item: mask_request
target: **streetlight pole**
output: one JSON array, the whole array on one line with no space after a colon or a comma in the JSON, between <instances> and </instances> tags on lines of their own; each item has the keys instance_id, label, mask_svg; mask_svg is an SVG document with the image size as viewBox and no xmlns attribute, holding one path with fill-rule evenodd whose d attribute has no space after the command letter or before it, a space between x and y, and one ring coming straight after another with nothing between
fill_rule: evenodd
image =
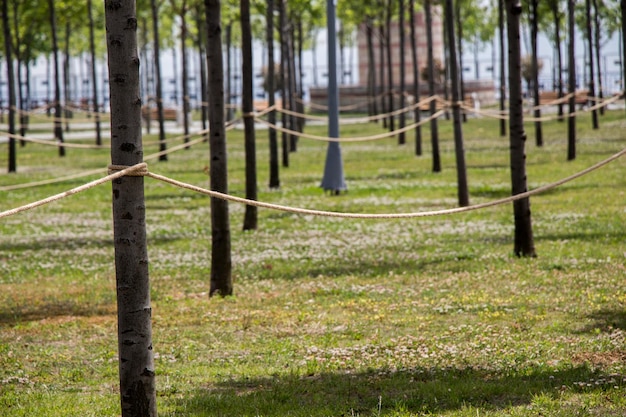
<instances>
[{"instance_id":1,"label":"streetlight pole","mask_svg":"<svg viewBox=\"0 0 626 417\"><path fill-rule=\"evenodd\" d=\"M339 138L339 133L338 109L339 95L337 83L336 31L335 0L327 0L327 22L328 44L328 128L329 138ZM324 173L321 186L324 190L336 195L347 188L345 182L343 171L343 164L340 145L338 141L330 141L328 145Z\"/></svg>"}]
</instances>

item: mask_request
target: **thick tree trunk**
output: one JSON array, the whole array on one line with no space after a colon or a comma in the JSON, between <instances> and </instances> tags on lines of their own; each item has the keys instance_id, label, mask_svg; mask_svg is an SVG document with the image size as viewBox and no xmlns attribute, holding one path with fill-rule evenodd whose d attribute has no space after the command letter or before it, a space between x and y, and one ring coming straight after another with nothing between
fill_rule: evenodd
<instances>
[{"instance_id":1,"label":"thick tree trunk","mask_svg":"<svg viewBox=\"0 0 626 417\"><path fill-rule=\"evenodd\" d=\"M246 183L245 189L246 198L250 200L257 200L257 178L255 134L253 112L253 73L252 50L252 35L250 21L250 0L240 0L240 16L242 39L242 107L245 136L245 171ZM243 230L256 230L258 221L257 206L246 205L243 226Z\"/></svg>"},{"instance_id":2,"label":"thick tree trunk","mask_svg":"<svg viewBox=\"0 0 626 417\"><path fill-rule=\"evenodd\" d=\"M145 219L144 180L142 176L124 176L112 182L112 194L118 319L118 339L122 417L157 417L155 376L152 337L149 275ZM107 0L105 8L106 18L111 116L111 161L113 165L130 166L142 162L141 111L139 64L137 49L137 25L135 2L123 2Z\"/></svg>"},{"instance_id":3,"label":"thick tree trunk","mask_svg":"<svg viewBox=\"0 0 626 417\"><path fill-rule=\"evenodd\" d=\"M469 196L463 139L461 110L459 104L461 100L460 88L459 69L455 45L455 37L453 0L446 0L445 7L445 20L449 23L446 25L450 57L449 61L450 65L451 87L453 111L454 138L457 175L458 199L460 207L469 206Z\"/></svg>"},{"instance_id":4,"label":"thick tree trunk","mask_svg":"<svg viewBox=\"0 0 626 417\"><path fill-rule=\"evenodd\" d=\"M433 43L432 20L432 15L431 0L425 0L424 5L425 8L426 22L427 47L428 51L428 62L429 94L431 97L435 95L435 79L434 60ZM431 143L433 155L433 172L441 172L441 164L439 148L438 131L438 127L437 118L433 118L430 123L431 131ZM436 103L434 99L430 103L430 110L431 118L436 112Z\"/></svg>"},{"instance_id":5,"label":"thick tree trunk","mask_svg":"<svg viewBox=\"0 0 626 417\"><path fill-rule=\"evenodd\" d=\"M163 100L162 83L160 57L160 48L159 25L157 0L151 0L152 20L153 27L154 59L154 66L155 72L154 76L156 83L156 98L159 132L159 151L163 152L159 157L159 161L166 161L168 158L166 153L164 153L167 149L164 122L164 115Z\"/></svg>"},{"instance_id":6,"label":"thick tree trunk","mask_svg":"<svg viewBox=\"0 0 626 417\"><path fill-rule=\"evenodd\" d=\"M576 130L575 103L576 81L575 48L575 0L568 0L568 30L569 34L568 45L568 92L570 96L569 101L568 137L568 141L567 160L574 160L576 157Z\"/></svg>"},{"instance_id":7,"label":"thick tree trunk","mask_svg":"<svg viewBox=\"0 0 626 417\"><path fill-rule=\"evenodd\" d=\"M49 11L49 15L52 31L52 38L53 58L55 71L54 82L55 86L54 97L54 107L55 111L54 130L55 139L59 142L59 156L63 157L66 153L65 148L62 144L64 142L62 122L60 78L58 50L57 30L56 23L56 17L54 4L54 0L48 0Z\"/></svg>"},{"instance_id":8,"label":"thick tree trunk","mask_svg":"<svg viewBox=\"0 0 626 417\"><path fill-rule=\"evenodd\" d=\"M210 141L210 186L212 190L224 193L228 192L228 179L225 122L224 123L224 73L221 32L221 0L205 0L205 5L207 28L207 58L209 97ZM216 198L211 198L212 253L211 260L211 277L210 296L217 294L224 296L232 295L233 291L232 276L231 243L228 201Z\"/></svg>"},{"instance_id":9,"label":"thick tree trunk","mask_svg":"<svg viewBox=\"0 0 626 417\"><path fill-rule=\"evenodd\" d=\"M268 84L268 105L271 109L275 104L275 92L276 88L275 83L274 42L274 17L275 5L274 0L267 0L266 30L266 40L268 47L267 51L268 55L267 86ZM275 189L280 187L278 146L277 131L270 126L268 130L269 142L269 168L270 172L269 179L269 188ZM268 120L271 125L276 125L276 111L272 110L268 115Z\"/></svg>"},{"instance_id":10,"label":"thick tree trunk","mask_svg":"<svg viewBox=\"0 0 626 417\"><path fill-rule=\"evenodd\" d=\"M91 59L90 66L92 82L91 81L92 89L92 97L96 136L96 145L101 146L102 144L101 124L97 90L98 85L97 81L96 66L95 39L94 38L94 25L92 7L92 0L87 0L88 17L90 29L89 28L90 48L90 53Z\"/></svg>"},{"instance_id":11,"label":"thick tree trunk","mask_svg":"<svg viewBox=\"0 0 626 417\"><path fill-rule=\"evenodd\" d=\"M9 23L7 0L1 0L4 44L4 49L7 65L8 100L9 111L8 115L9 135L14 135L16 130L15 121L15 108L16 104L15 83L15 78L13 66L13 62L11 33ZM17 171L16 156L16 142L14 136L9 136L8 141L8 172L13 173Z\"/></svg>"},{"instance_id":12,"label":"thick tree trunk","mask_svg":"<svg viewBox=\"0 0 626 417\"><path fill-rule=\"evenodd\" d=\"M519 0L506 0L508 22L509 68L509 96L510 122L510 156L512 191L513 196L527 191L525 143L526 135L524 131L521 68L520 25L520 16L523 11ZM532 257L536 256L534 245L529 197L513 202L515 227L514 238L514 252L517 256Z\"/></svg>"}]
</instances>

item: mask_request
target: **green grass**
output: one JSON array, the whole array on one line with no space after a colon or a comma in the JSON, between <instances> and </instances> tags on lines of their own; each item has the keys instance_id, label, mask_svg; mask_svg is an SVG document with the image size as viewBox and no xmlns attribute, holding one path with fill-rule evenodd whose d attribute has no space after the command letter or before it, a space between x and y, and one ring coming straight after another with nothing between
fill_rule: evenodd
<instances>
[{"instance_id":1,"label":"green grass","mask_svg":"<svg viewBox=\"0 0 626 417\"><path fill-rule=\"evenodd\" d=\"M518 259L512 255L513 218L511 204L452 216L405 220L345 220L298 215L260 209L258 231L242 232L243 206L231 204L235 297L209 299L210 215L208 198L149 179L145 181L159 415L164 416L576 416L623 416L626 412L626 183L623 158L598 171L531 199L537 259ZM110 186L104 185L71 197L0 221L0 416L119 416L118 376ZM292 206L363 213L400 213L450 208L456 206L456 180L451 122L440 121L443 173L432 174L429 129L424 129L424 156L414 157L412 131L405 146L397 146L395 139L342 145L348 193L333 198L319 189L327 144L301 139L287 169L281 168L281 190L267 189L267 132L258 130L259 200ZM600 119L601 130L591 130L589 116L578 117L578 158L566 162L566 123L544 123L545 146L536 148L532 124L528 124L528 181L531 189L571 175L621 150L626 144L624 112L612 111ZM463 126L472 204L509 196L508 139L499 137L498 121L473 118ZM100 168L109 164L109 151L69 149L63 160L52 147L30 144L18 148L18 174L0 174L0 186L25 183ZM208 144L171 154L168 162L149 162L150 171L207 188ZM0 211L41 199L95 179L98 175L51 185L2 192ZM230 193L244 196L243 134L239 130L228 133ZM380 124L342 126L342 136L364 136L382 132ZM149 137L145 155L158 151L153 136ZM324 126L309 126L307 132L324 135ZM5 151L0 156L0 166L7 167Z\"/></svg>"}]
</instances>

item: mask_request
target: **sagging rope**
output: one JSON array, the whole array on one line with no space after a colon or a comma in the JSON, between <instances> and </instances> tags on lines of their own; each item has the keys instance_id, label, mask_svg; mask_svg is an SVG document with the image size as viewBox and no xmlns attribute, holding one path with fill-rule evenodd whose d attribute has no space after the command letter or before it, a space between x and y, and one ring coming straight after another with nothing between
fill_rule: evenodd
<instances>
[{"instance_id":1,"label":"sagging rope","mask_svg":"<svg viewBox=\"0 0 626 417\"><path fill-rule=\"evenodd\" d=\"M470 206L430 211L405 213L354 213L336 212L292 207L243 198L206 189L149 172L145 162L130 166L109 166L110 175L64 192L30 204L6 211L0 213L0 218L8 217L89 189L109 181L126 175L139 176L146 176L182 188L197 192L208 196L242 204L302 215L311 215L325 217L360 219L402 219L426 217L462 213L505 204L529 197L553 189L590 173L614 161L626 153L626 147L624 149L608 158L572 175L557 181L526 192L500 199Z\"/></svg>"}]
</instances>

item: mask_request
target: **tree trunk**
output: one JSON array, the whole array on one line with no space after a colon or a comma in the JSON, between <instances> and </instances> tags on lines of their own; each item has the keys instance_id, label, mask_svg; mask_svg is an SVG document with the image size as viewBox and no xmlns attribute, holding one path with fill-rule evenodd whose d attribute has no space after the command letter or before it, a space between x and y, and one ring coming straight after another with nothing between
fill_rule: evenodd
<instances>
[{"instance_id":1,"label":"tree trunk","mask_svg":"<svg viewBox=\"0 0 626 417\"><path fill-rule=\"evenodd\" d=\"M279 36L281 48L280 59L281 87L281 107L285 109L287 102L287 88L288 80L286 76L287 72L287 62L289 54L287 39L287 0L279 0ZM289 152L290 148L289 143L289 137L286 132L282 132L282 163L283 167L289 167ZM287 115L283 112L281 115L282 126L287 126Z\"/></svg>"},{"instance_id":2,"label":"tree trunk","mask_svg":"<svg viewBox=\"0 0 626 417\"><path fill-rule=\"evenodd\" d=\"M574 160L576 157L576 123L575 110L576 75L575 52L575 0L568 0L568 30L569 34L568 45L568 92L570 96L569 101L568 137L568 141L567 160Z\"/></svg>"},{"instance_id":3,"label":"tree trunk","mask_svg":"<svg viewBox=\"0 0 626 417\"><path fill-rule=\"evenodd\" d=\"M399 106L401 110L406 107L405 88L405 24L404 15L405 13L404 0L399 0L399 41L400 49L399 47L400 63L400 86L399 97L400 102ZM406 123L405 120L406 114L403 110L399 117L399 129L403 129ZM406 136L404 130L398 134L398 144L403 146L406 142Z\"/></svg>"},{"instance_id":4,"label":"tree trunk","mask_svg":"<svg viewBox=\"0 0 626 417\"><path fill-rule=\"evenodd\" d=\"M598 88L598 97L599 101L595 103L602 102L603 98L603 81L601 65L601 41L600 20L598 8L598 0L593 0L594 15L594 19L593 24L594 28L595 58L597 70ZM600 115L604 115L605 109L603 105L600 109Z\"/></svg>"},{"instance_id":5,"label":"tree trunk","mask_svg":"<svg viewBox=\"0 0 626 417\"><path fill-rule=\"evenodd\" d=\"M464 82L463 59L464 54L463 41L463 22L461 16L461 9L460 4L462 3L458 0L454 3L456 3L456 11L455 20L456 24L457 36L456 40L457 44L459 73L460 91L460 99L463 103L465 100L465 86ZM462 111L463 122L467 122L467 113Z\"/></svg>"},{"instance_id":6,"label":"tree trunk","mask_svg":"<svg viewBox=\"0 0 626 417\"><path fill-rule=\"evenodd\" d=\"M48 0L50 24L51 22L52 41L53 57L55 70L54 85L55 83L54 102L55 113L54 126L54 132L55 138L59 144L59 156L63 157L66 153L65 148L62 144L64 142L63 135L60 90L60 77L58 53L58 46L57 33L55 9L54 4L54 0Z\"/></svg>"},{"instance_id":7,"label":"tree trunk","mask_svg":"<svg viewBox=\"0 0 626 417\"><path fill-rule=\"evenodd\" d=\"M92 0L87 0L87 4L89 24L90 51L91 61L90 65L92 82L92 96L96 136L96 145L101 146L102 142L100 114L98 99L97 88L98 87L96 71L96 55L95 50L94 25L92 7Z\"/></svg>"},{"instance_id":8,"label":"tree trunk","mask_svg":"<svg viewBox=\"0 0 626 417\"><path fill-rule=\"evenodd\" d=\"M498 26L500 54L500 95L499 102L501 114L504 114L506 98L506 76L505 41L504 28L505 24L504 11L504 0L498 0L498 18L499 22ZM507 133L507 122L503 116L500 120L500 136L504 137Z\"/></svg>"},{"instance_id":9,"label":"tree trunk","mask_svg":"<svg viewBox=\"0 0 626 417\"><path fill-rule=\"evenodd\" d=\"M554 22L555 30L555 46L557 53L558 79L557 84L558 98L563 98L563 78L562 76L563 68L561 46L561 32L560 5L554 1L552 4L552 10ZM559 101L558 107L558 111L559 121L563 121L563 103Z\"/></svg>"},{"instance_id":10,"label":"tree trunk","mask_svg":"<svg viewBox=\"0 0 626 417\"><path fill-rule=\"evenodd\" d=\"M157 417L155 375L152 338L149 274L145 217L144 180L143 176L124 176L112 182L112 199L117 297L119 366L122 417L150 416ZM139 64L137 49L137 26L135 2L116 2L109 0L106 4L105 11L108 45L109 78L111 119L111 161L113 165L130 166L142 162L141 111Z\"/></svg>"},{"instance_id":11,"label":"tree trunk","mask_svg":"<svg viewBox=\"0 0 626 417\"><path fill-rule=\"evenodd\" d=\"M17 73L17 84L18 88L16 98L19 102L19 106L20 112L19 116L20 126L20 136L26 136L27 130L27 114L26 100L24 96L22 74L22 67L23 61L20 53L21 49L20 27L18 18L19 14L18 8L19 4L18 2L14 2L13 7L13 36L15 40L16 61ZM19 139L20 146L25 146L26 141ZM24 66L28 67L27 61Z\"/></svg>"},{"instance_id":12,"label":"tree trunk","mask_svg":"<svg viewBox=\"0 0 626 417\"><path fill-rule=\"evenodd\" d=\"M622 81L622 98L626 98L626 2L621 0L620 5L620 11L622 26L621 24L622 34L621 32L622 40L622 50L621 64L622 75L621 73Z\"/></svg>"},{"instance_id":13,"label":"tree trunk","mask_svg":"<svg viewBox=\"0 0 626 417\"><path fill-rule=\"evenodd\" d=\"M17 171L16 156L16 142L14 136L16 130L15 121L15 109L16 103L15 82L15 78L13 66L11 31L10 32L7 0L1 0L4 44L5 54L7 66L8 100L9 111L8 114L9 133L8 144L8 172L13 173Z\"/></svg>"},{"instance_id":14,"label":"tree trunk","mask_svg":"<svg viewBox=\"0 0 626 417\"><path fill-rule=\"evenodd\" d=\"M462 129L462 121L460 103L461 99L460 90L459 70L457 58L455 37L453 0L446 0L445 9L445 20L449 23L446 25L450 58L451 94L452 92L454 136L456 164L457 172L457 181L459 206L463 207L469 205L469 194L467 180L467 173L465 159Z\"/></svg>"},{"instance_id":15,"label":"tree trunk","mask_svg":"<svg viewBox=\"0 0 626 417\"><path fill-rule=\"evenodd\" d=\"M386 23L386 35L387 71L387 79L389 88L388 103L389 107L388 108L390 113L394 111L394 95L395 93L393 79L392 43L391 22L393 0L387 0ZM389 113L388 122L388 127L391 133L395 130L394 116Z\"/></svg>"},{"instance_id":16,"label":"tree trunk","mask_svg":"<svg viewBox=\"0 0 626 417\"><path fill-rule=\"evenodd\" d=\"M409 0L410 29L412 63L413 79L413 88L414 102L417 103L421 100L419 63L417 55L417 43L415 27L415 0ZM421 126L417 125L415 132L415 154L420 157L423 153L422 148L422 135ZM421 117L421 108L415 107L414 114L415 122L418 123Z\"/></svg>"},{"instance_id":17,"label":"tree trunk","mask_svg":"<svg viewBox=\"0 0 626 417\"><path fill-rule=\"evenodd\" d=\"M377 114L376 85L376 72L373 39L373 20L371 17L367 17L365 25L366 25L366 33L368 64L368 95L369 99L368 108L368 115L373 116Z\"/></svg>"},{"instance_id":18,"label":"tree trunk","mask_svg":"<svg viewBox=\"0 0 626 417\"><path fill-rule=\"evenodd\" d=\"M520 23L520 16L523 11L519 0L507 0L507 18L509 54L509 95L510 123L510 156L512 191L513 196L527 191L525 143L526 135L524 131L521 68ZM530 205L529 197L513 202L515 227L514 238L514 252L517 256L530 257L536 256L533 238Z\"/></svg>"},{"instance_id":19,"label":"tree trunk","mask_svg":"<svg viewBox=\"0 0 626 417\"><path fill-rule=\"evenodd\" d=\"M70 62L70 54L69 49L71 28L68 21L65 26L65 45L63 69L63 83L65 107L64 111L65 123L65 131L70 132L70 120L73 116L73 112L69 106L72 104L72 94L70 82L71 75Z\"/></svg>"},{"instance_id":20,"label":"tree trunk","mask_svg":"<svg viewBox=\"0 0 626 417\"><path fill-rule=\"evenodd\" d=\"M288 92L288 109L292 111L296 110L295 102L296 96L296 84L295 61L295 51L294 44L295 30L293 21L290 18L288 26L287 38L288 44L287 48L288 52L287 66ZM297 152L297 147L298 137L294 134L290 135L289 148L290 152ZM297 131L297 124L295 116L291 115L288 117L289 123L289 129L293 131Z\"/></svg>"},{"instance_id":21,"label":"tree trunk","mask_svg":"<svg viewBox=\"0 0 626 417\"><path fill-rule=\"evenodd\" d=\"M232 103L233 93L232 82L233 78L232 63L232 58L231 54L232 50L232 22L228 22L225 29L225 34L226 64L226 81L225 85L226 93L225 103L226 107L226 120L233 120L233 107Z\"/></svg>"},{"instance_id":22,"label":"tree trunk","mask_svg":"<svg viewBox=\"0 0 626 417\"><path fill-rule=\"evenodd\" d=\"M432 20L431 0L425 0L424 5L425 8L426 22L427 47L428 51L428 62L429 94L431 97L435 95L435 81L434 60L433 43ZM433 155L433 172L441 172L441 165L439 149L437 118L433 118L430 123L431 131L431 143ZM430 103L430 110L431 118L436 112L436 103L434 99Z\"/></svg>"},{"instance_id":23,"label":"tree trunk","mask_svg":"<svg viewBox=\"0 0 626 417\"><path fill-rule=\"evenodd\" d=\"M208 94L206 82L206 54L204 46L203 37L206 32L205 31L201 13L201 9L199 6L196 10L196 25L198 33L197 42L199 61L199 68L200 68L198 76L200 77L200 101L202 130L206 132L207 128L208 110ZM208 141L208 134L204 134L205 141Z\"/></svg>"},{"instance_id":24,"label":"tree trunk","mask_svg":"<svg viewBox=\"0 0 626 417\"><path fill-rule=\"evenodd\" d=\"M539 119L541 116L539 91L538 50L537 42L538 40L538 0L531 0L531 22L532 20L531 29L532 69L532 75L533 79L532 83L534 103L534 118ZM536 146L540 147L543 146L543 137L541 120L535 120L534 124L535 126L535 132Z\"/></svg>"},{"instance_id":25,"label":"tree trunk","mask_svg":"<svg viewBox=\"0 0 626 417\"><path fill-rule=\"evenodd\" d=\"M252 50L252 36L250 20L250 0L240 0L240 15L242 39L242 107L245 136L245 148L246 198L250 200L257 200L257 178L256 157L255 134L253 112L253 73ZM243 230L257 230L258 211L256 206L246 205L243 226Z\"/></svg>"},{"instance_id":26,"label":"tree trunk","mask_svg":"<svg viewBox=\"0 0 626 417\"><path fill-rule=\"evenodd\" d=\"M181 7L181 43L182 65L182 102L184 143L189 143L190 125L189 115L190 113L189 90L188 80L189 74L187 55L187 48L186 43L188 32L186 17L188 11L187 8L187 1L183 0ZM189 145L184 148L189 150Z\"/></svg>"},{"instance_id":27,"label":"tree trunk","mask_svg":"<svg viewBox=\"0 0 626 417\"><path fill-rule=\"evenodd\" d=\"M155 72L154 77L156 80L156 99L159 130L159 151L163 152L159 157L159 161L167 161L168 158L166 153L164 153L167 149L165 133L163 100L160 55L160 45L159 30L158 9L157 0L151 0L152 20L153 25L154 59L154 64Z\"/></svg>"},{"instance_id":28,"label":"tree trunk","mask_svg":"<svg viewBox=\"0 0 626 417\"><path fill-rule=\"evenodd\" d=\"M594 58L593 39L590 0L585 0L586 24L586 36L588 56L589 86L589 95L592 99L596 100L594 69ZM592 109L592 126L594 130L599 128L598 114L597 109ZM590 101L590 105L595 105L596 101Z\"/></svg>"},{"instance_id":29,"label":"tree trunk","mask_svg":"<svg viewBox=\"0 0 626 417\"><path fill-rule=\"evenodd\" d=\"M228 175L227 164L226 135L224 117L224 73L221 32L221 0L205 0L205 7L207 27L207 64L208 70L210 137L210 186L212 190L224 193L228 192L227 179ZM212 237L211 277L210 296L217 294L224 296L233 295L232 275L231 244L228 201L212 197L211 202L211 215Z\"/></svg>"},{"instance_id":30,"label":"tree trunk","mask_svg":"<svg viewBox=\"0 0 626 417\"><path fill-rule=\"evenodd\" d=\"M381 112L384 114L389 112L388 99L390 87L386 87L385 76L385 41L386 37L385 32L384 25L381 24L378 29L379 29L379 72L380 92L381 106ZM387 117L382 119L383 128L387 128Z\"/></svg>"},{"instance_id":31,"label":"tree trunk","mask_svg":"<svg viewBox=\"0 0 626 417\"><path fill-rule=\"evenodd\" d=\"M271 109L275 104L275 75L274 52L274 15L275 7L274 0L267 0L266 30L266 39L268 47L267 51L268 55L268 68L267 72L268 88L268 105ZM269 168L270 172L269 179L269 188L275 189L280 187L279 170L279 163L277 133L275 129L270 126L268 130L269 142ZM272 110L268 115L268 120L271 125L276 125L276 111Z\"/></svg>"}]
</instances>

